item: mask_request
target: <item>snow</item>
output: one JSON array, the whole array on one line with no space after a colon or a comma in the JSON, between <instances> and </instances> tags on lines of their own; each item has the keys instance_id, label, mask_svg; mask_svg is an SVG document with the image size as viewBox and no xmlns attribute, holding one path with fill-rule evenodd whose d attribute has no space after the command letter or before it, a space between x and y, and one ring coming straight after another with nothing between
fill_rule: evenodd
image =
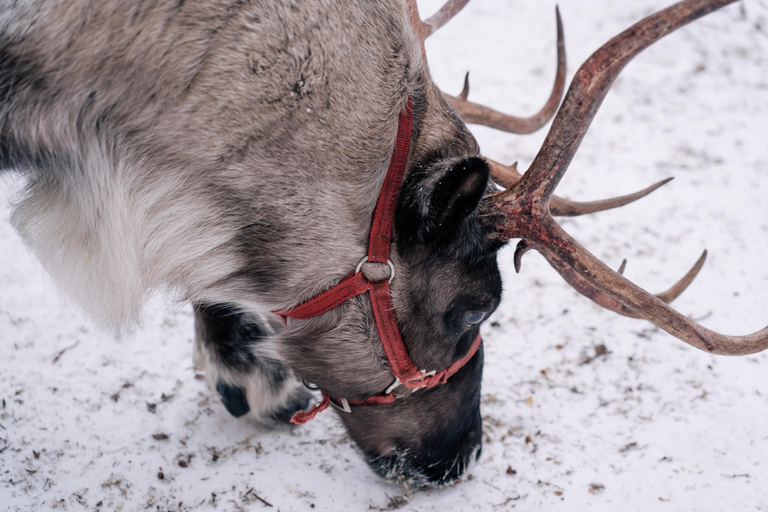
<instances>
[{"instance_id":1,"label":"snow","mask_svg":"<svg viewBox=\"0 0 768 512\"><path fill-rule=\"evenodd\" d=\"M369 470L334 414L325 413L305 426L268 429L231 418L191 367L191 309L154 300L147 309L142 329L129 340L117 341L101 332L58 291L9 226L7 205L18 182L6 176L0 184L0 398L0 508L7 510L393 510L512 510L681 511L768 510L768 354L740 357L713 356L687 346L647 323L608 313L570 289L537 253L525 255L521 275L513 273L511 246L500 254L505 284L504 303L483 330L487 363L483 385L484 446L481 458L457 484L441 489L409 490L385 482ZM652 291L662 291L686 271L705 247L710 253L703 271L674 307L710 328L729 334L745 334L762 328L768 318L768 273L763 264L768 248L768 4L763 0L750 0L727 7L671 35L633 61L614 85L557 194L571 199L588 200L626 194L672 175L677 179L646 199L618 210L560 222L591 251L616 269L624 256L629 260L626 276ZM447 92L458 93L465 70L471 71L471 99L509 112L530 115L546 100L554 73L554 1L475 0L427 43L433 77ZM570 76L593 50L636 20L670 3L657 0L561 0ZM546 133L515 136L473 126L485 155L526 169ZM419 1L424 17L438 8L439 0Z\"/></svg>"}]
</instances>

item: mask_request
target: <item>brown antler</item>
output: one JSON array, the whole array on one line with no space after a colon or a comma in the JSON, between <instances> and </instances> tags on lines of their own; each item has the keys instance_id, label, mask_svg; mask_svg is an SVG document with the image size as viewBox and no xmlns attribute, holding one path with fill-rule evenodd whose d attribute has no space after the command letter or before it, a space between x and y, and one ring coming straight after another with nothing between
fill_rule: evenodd
<instances>
[{"instance_id":1,"label":"brown antler","mask_svg":"<svg viewBox=\"0 0 768 512\"><path fill-rule=\"evenodd\" d=\"M603 200L584 202L578 202L565 199L553 195L550 201L550 213L555 216L577 216L599 212L624 206L650 194L673 179L669 177L635 193ZM510 166L503 165L485 157L490 167L492 179L498 184L506 188L514 186L522 176L517 170L517 161Z\"/></svg>"},{"instance_id":2,"label":"brown antler","mask_svg":"<svg viewBox=\"0 0 768 512\"><path fill-rule=\"evenodd\" d=\"M601 306L624 316L635 318L643 318L623 304L601 289L593 285L573 268L553 254L525 240L521 240L516 249L514 256L514 263L516 272L520 272L522 256L531 249L535 249L541 253L550 264L573 288L583 295L589 298ZM689 272L668 290L662 293L655 295L658 299L667 304L680 296L698 274L706 259L707 251L705 250ZM617 273L621 275L626 265L626 258Z\"/></svg>"},{"instance_id":3,"label":"brown antler","mask_svg":"<svg viewBox=\"0 0 768 512\"><path fill-rule=\"evenodd\" d=\"M736 0L685 0L648 17L631 27L599 49L584 63L575 76L564 101L540 150L527 172L508 191L488 197L485 214L494 217L496 235L499 239L522 238L516 258L517 267L524 252L532 248L542 253L558 272L581 293L610 309L647 319L666 331L697 348L719 354L740 355L758 352L768 348L768 328L746 336L725 336L705 328L672 309L662 300L630 282L619 273L614 272L570 237L554 220L550 213L550 203L554 191L568 167L590 124L613 82L625 65L641 51L672 31ZM696 273L695 266L692 272L671 290L670 296L680 292Z\"/></svg>"},{"instance_id":4,"label":"brown antler","mask_svg":"<svg viewBox=\"0 0 768 512\"><path fill-rule=\"evenodd\" d=\"M502 130L520 134L532 133L542 127L555 113L563 93L565 82L566 62L562 22L558 8L556 8L558 63L555 84L549 99L542 110L531 118L522 118L506 115L490 108L467 101L469 89L468 72L465 78L464 88L458 98L443 93L446 98L454 107L465 122L481 124ZM644 197L673 179L668 178L636 193L605 200L586 202L576 202L553 196L550 205L551 213L556 216L577 216L620 207ZM416 0L409 0L410 17L415 31L420 39L424 52L424 41L451 19L467 4L470 0L448 0L439 11L425 21L421 21ZM502 186L509 188L522 177L516 169L516 163L509 167L486 158L491 168L492 178Z\"/></svg>"},{"instance_id":5,"label":"brown antler","mask_svg":"<svg viewBox=\"0 0 768 512\"><path fill-rule=\"evenodd\" d=\"M533 133L545 125L555 113L562 97L565 85L566 61L562 23L558 7L556 10L557 38L557 69L555 81L550 97L542 109L536 114L527 118L516 117L502 113L491 108L468 101L469 85L469 73L465 75L464 87L460 95L456 97L443 93L444 97L449 101L466 123L480 124L511 133L522 134Z\"/></svg>"},{"instance_id":6,"label":"brown antler","mask_svg":"<svg viewBox=\"0 0 768 512\"><path fill-rule=\"evenodd\" d=\"M468 101L469 86L468 72L465 76L464 87L458 98L444 93L444 97L456 110L464 122L483 125L511 133L522 134L532 133L543 127L552 117L555 113L562 97L565 85L566 61L562 21L556 7L557 41L557 69L554 87L548 100L544 106L537 114L526 118L508 115L485 106ZM426 55L424 51L424 41L454 16L467 4L469 0L448 0L437 13L425 21L421 20L415 0L409 0L410 17L415 31L422 43L422 51L426 59Z\"/></svg>"},{"instance_id":7,"label":"brown antler","mask_svg":"<svg viewBox=\"0 0 768 512\"><path fill-rule=\"evenodd\" d=\"M409 5L411 20L418 36L423 44L426 39L456 15L470 0L449 0L443 5L439 11L425 21L421 20L416 2L416 0L409 0Z\"/></svg>"}]
</instances>

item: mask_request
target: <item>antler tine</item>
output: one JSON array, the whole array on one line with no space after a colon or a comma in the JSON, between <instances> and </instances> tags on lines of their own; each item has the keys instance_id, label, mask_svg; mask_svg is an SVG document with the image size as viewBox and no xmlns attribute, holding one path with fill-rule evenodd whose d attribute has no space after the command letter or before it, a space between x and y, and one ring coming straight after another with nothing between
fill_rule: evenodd
<instances>
[{"instance_id":1,"label":"antler tine","mask_svg":"<svg viewBox=\"0 0 768 512\"><path fill-rule=\"evenodd\" d=\"M418 9L416 0L409 0L408 5L412 24L421 42L423 51L424 41L431 35L454 17L460 11L465 7L469 0L448 0L433 16L422 22Z\"/></svg>"},{"instance_id":2,"label":"antler tine","mask_svg":"<svg viewBox=\"0 0 768 512\"><path fill-rule=\"evenodd\" d=\"M557 259L567 263L567 267L592 289L599 290L602 297L607 297L632 313L648 320L672 335L696 348L721 355L748 355L768 349L768 327L752 334L741 336L727 336L713 331L702 326L673 309L662 300L639 287L612 270L581 246L555 223L551 222L549 226L551 230L550 235L557 238L559 244L547 248L552 251ZM689 274L683 280L692 280L698 267L703 264L702 257Z\"/></svg>"},{"instance_id":3,"label":"antler tine","mask_svg":"<svg viewBox=\"0 0 768 512\"><path fill-rule=\"evenodd\" d=\"M563 216L568 217L584 215L617 208L629 204L642 198L648 195L675 178L670 177L654 184L644 189L634 193L626 195L608 199L585 202L579 202L567 200L553 195L550 204L550 210L553 216Z\"/></svg>"},{"instance_id":4,"label":"antler tine","mask_svg":"<svg viewBox=\"0 0 768 512\"><path fill-rule=\"evenodd\" d=\"M540 150L522 181L531 192L535 191L548 201L570 164L592 121L615 79L628 62L643 50L666 35L700 17L737 0L686 0L647 17L612 39L590 56L577 72L544 142Z\"/></svg>"},{"instance_id":5,"label":"antler tine","mask_svg":"<svg viewBox=\"0 0 768 512\"><path fill-rule=\"evenodd\" d=\"M542 109L535 115L525 118L508 115L488 107L471 102L466 99L469 91L468 73L465 77L464 87L461 94L457 97L443 93L444 97L458 112L464 122L483 125L511 133L522 134L533 133L545 125L555 113L562 97L565 84L566 60L562 22L558 8L556 8L557 38L557 69L555 81L550 97Z\"/></svg>"},{"instance_id":6,"label":"antler tine","mask_svg":"<svg viewBox=\"0 0 768 512\"><path fill-rule=\"evenodd\" d=\"M610 86L623 67L643 49L670 32L735 0L684 0L641 21L610 41L591 56L578 71L543 145L528 171L507 190L492 196L484 204L484 215L494 219L497 239L523 238L515 257L515 263L518 268L523 253L532 248L542 252L550 263L579 291L612 310L645 318L671 334L697 348L724 355L745 355L768 349L768 328L746 336L726 336L707 329L669 307L663 300L674 298L694 277L703 263L704 255L682 281L660 297L652 295L609 268L569 236L554 220L549 211L550 198L572 159Z\"/></svg>"},{"instance_id":7,"label":"antler tine","mask_svg":"<svg viewBox=\"0 0 768 512\"><path fill-rule=\"evenodd\" d=\"M518 162L515 162L511 165L505 165L485 157L485 159L490 168L490 174L493 181L505 188L513 187L522 177L517 168Z\"/></svg>"},{"instance_id":8,"label":"antler tine","mask_svg":"<svg viewBox=\"0 0 768 512\"><path fill-rule=\"evenodd\" d=\"M465 7L469 0L448 0L435 14L423 22L423 24L430 28L427 37L436 31L449 21L460 11Z\"/></svg>"},{"instance_id":9,"label":"antler tine","mask_svg":"<svg viewBox=\"0 0 768 512\"><path fill-rule=\"evenodd\" d=\"M635 193L603 200L584 202L571 201L554 195L550 202L550 211L553 216L567 216L567 217L584 215L621 207L645 197L673 179L670 177ZM522 177L517 168L517 161L510 166L503 165L485 157L490 167L492 179L498 184L508 188L516 184Z\"/></svg>"},{"instance_id":10,"label":"antler tine","mask_svg":"<svg viewBox=\"0 0 768 512\"><path fill-rule=\"evenodd\" d=\"M579 293L601 306L616 313L633 318L644 318L619 301L615 299L600 287L596 287L583 277L573 268L543 247L532 244L522 239L518 244L515 254L515 269L519 273L520 265L520 259L524 253L531 249L537 250L564 279L573 288ZM681 295L684 290L691 284L703 266L707 255L706 249L691 269L674 285L666 291L654 296L667 305ZM626 264L626 258L616 274L622 275Z\"/></svg>"},{"instance_id":11,"label":"antler tine","mask_svg":"<svg viewBox=\"0 0 768 512\"><path fill-rule=\"evenodd\" d=\"M668 290L660 294L655 295L665 303L669 303L681 295L684 290L688 287L698 274L705 262L708 254L707 250L704 250L702 254L694 265L684 277Z\"/></svg>"}]
</instances>

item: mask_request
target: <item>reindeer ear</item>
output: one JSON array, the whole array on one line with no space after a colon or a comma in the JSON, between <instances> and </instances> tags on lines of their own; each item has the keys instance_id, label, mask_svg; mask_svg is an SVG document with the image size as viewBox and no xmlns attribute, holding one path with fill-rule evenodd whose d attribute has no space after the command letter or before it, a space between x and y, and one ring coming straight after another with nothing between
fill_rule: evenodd
<instances>
[{"instance_id":1,"label":"reindeer ear","mask_svg":"<svg viewBox=\"0 0 768 512\"><path fill-rule=\"evenodd\" d=\"M404 206L408 210L399 216L398 229L404 238L430 245L439 243L457 231L462 221L475 210L486 190L490 172L486 161L477 157L458 160L441 161L429 166L405 184Z\"/></svg>"}]
</instances>

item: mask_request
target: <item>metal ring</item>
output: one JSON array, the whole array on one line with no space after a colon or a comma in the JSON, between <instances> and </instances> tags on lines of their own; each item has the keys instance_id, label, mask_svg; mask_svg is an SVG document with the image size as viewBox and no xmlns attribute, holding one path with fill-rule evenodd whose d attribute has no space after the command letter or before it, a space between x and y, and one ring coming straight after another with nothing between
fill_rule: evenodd
<instances>
[{"instance_id":1,"label":"metal ring","mask_svg":"<svg viewBox=\"0 0 768 512\"><path fill-rule=\"evenodd\" d=\"M360 272L363 264L368 261L368 256L366 256L361 259L357 265L354 273L356 274ZM391 272L391 277L387 280L391 283L395 276L395 268L393 263L388 258L387 263L389 265Z\"/></svg>"},{"instance_id":2,"label":"metal ring","mask_svg":"<svg viewBox=\"0 0 768 512\"><path fill-rule=\"evenodd\" d=\"M308 382L306 379L302 379L302 382L305 388L306 388L313 391L317 390L320 388L316 384Z\"/></svg>"}]
</instances>

